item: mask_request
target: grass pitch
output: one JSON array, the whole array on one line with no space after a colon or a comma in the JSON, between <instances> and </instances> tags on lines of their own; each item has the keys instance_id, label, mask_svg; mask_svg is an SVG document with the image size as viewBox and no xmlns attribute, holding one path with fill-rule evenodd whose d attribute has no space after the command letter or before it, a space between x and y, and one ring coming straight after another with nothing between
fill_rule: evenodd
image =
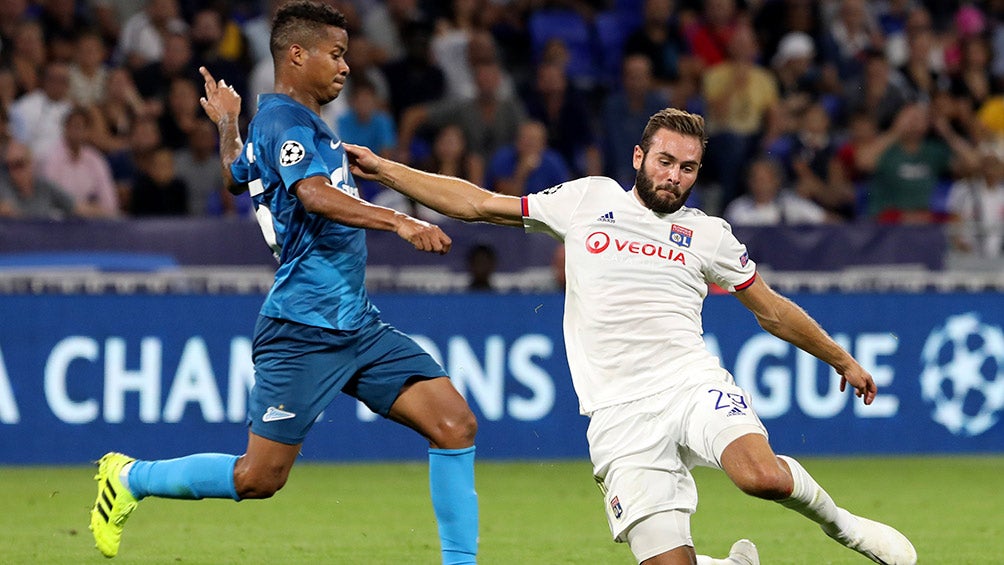
<instances>
[{"instance_id":1,"label":"grass pitch","mask_svg":"<svg viewBox=\"0 0 1004 565\"><path fill-rule=\"evenodd\" d=\"M436 528L429 500L425 463L358 465L304 464L295 467L288 485L273 500L240 502L209 500L197 502L149 499L142 502L125 529L118 564L253 564L257 563L316 564L437 564L439 560ZM894 525L912 539L924 564L981 564L1002 562L1004 551L1004 519L1001 508L1004 485L1004 457L886 458L805 458L799 459L839 503L850 510ZM501 462L478 462L477 483L481 505L481 565L558 564L630 564L634 562L626 545L612 543L587 461ZM0 564L107 563L95 548L86 524L96 488L91 467L0 467L0 532ZM764 565L862 564L869 561L829 540L808 520L775 504L749 498L736 490L722 473L706 469L695 470L702 500L692 526L698 552L722 557L736 538L747 537L757 542Z\"/></svg>"}]
</instances>

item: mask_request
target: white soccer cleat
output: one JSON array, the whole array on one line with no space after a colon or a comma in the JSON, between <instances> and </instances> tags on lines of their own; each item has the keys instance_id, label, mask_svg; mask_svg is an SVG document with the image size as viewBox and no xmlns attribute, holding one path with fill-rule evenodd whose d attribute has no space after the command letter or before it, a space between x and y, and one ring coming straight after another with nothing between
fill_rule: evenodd
<instances>
[{"instance_id":1,"label":"white soccer cleat","mask_svg":"<svg viewBox=\"0 0 1004 565\"><path fill-rule=\"evenodd\" d=\"M915 565L917 561L917 553L911 542L901 533L890 526L865 518L855 516L856 524L854 531L828 535L846 547L853 549L877 563L885 565Z\"/></svg>"},{"instance_id":2,"label":"white soccer cleat","mask_svg":"<svg viewBox=\"0 0 1004 565\"><path fill-rule=\"evenodd\" d=\"M744 539L740 539L734 543L730 549L729 557L729 561L737 565L760 565L760 562L757 548L750 540Z\"/></svg>"}]
</instances>

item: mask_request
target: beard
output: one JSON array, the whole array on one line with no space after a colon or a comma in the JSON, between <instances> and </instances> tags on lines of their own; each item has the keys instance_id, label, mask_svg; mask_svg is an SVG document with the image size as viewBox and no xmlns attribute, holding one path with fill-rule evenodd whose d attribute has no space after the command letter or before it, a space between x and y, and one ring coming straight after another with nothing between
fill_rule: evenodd
<instances>
[{"instance_id":1,"label":"beard","mask_svg":"<svg viewBox=\"0 0 1004 565\"><path fill-rule=\"evenodd\" d=\"M689 197L693 186L681 193L679 197L672 200L667 199L665 191L673 192L672 184L665 184L656 186L652 179L645 172L645 160L636 173L635 190L646 207L657 213L666 214L674 213L682 207Z\"/></svg>"}]
</instances>

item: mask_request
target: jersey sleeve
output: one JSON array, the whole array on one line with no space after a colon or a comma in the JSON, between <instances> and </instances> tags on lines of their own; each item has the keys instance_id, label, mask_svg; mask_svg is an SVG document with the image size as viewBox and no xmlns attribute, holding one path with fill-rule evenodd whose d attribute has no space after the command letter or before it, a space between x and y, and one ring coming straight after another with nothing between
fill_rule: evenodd
<instances>
[{"instance_id":1,"label":"jersey sleeve","mask_svg":"<svg viewBox=\"0 0 1004 565\"><path fill-rule=\"evenodd\" d=\"M316 130L309 116L302 115L297 111L282 107L272 110L268 116L263 116L258 120L263 126L249 141L255 144L251 157L257 160L256 165L262 169L267 168L275 172L290 193L294 194L293 186L300 180L314 176L329 177L328 171L334 169L325 163L316 145ZM238 165L242 159L248 159L248 150L231 168L232 173L237 172Z\"/></svg>"},{"instance_id":2,"label":"jersey sleeve","mask_svg":"<svg viewBox=\"0 0 1004 565\"><path fill-rule=\"evenodd\" d=\"M556 185L538 192L522 197L522 208L524 227L527 232L538 232L545 233L563 241L571 223L575 211L585 195L589 185L589 178L584 178Z\"/></svg>"},{"instance_id":3,"label":"jersey sleeve","mask_svg":"<svg viewBox=\"0 0 1004 565\"><path fill-rule=\"evenodd\" d=\"M747 288L756 280L756 266L754 261L750 259L745 245L738 241L732 232L730 226L723 221L723 230L718 247L706 269L706 276L708 280L729 292L733 292Z\"/></svg>"}]
</instances>

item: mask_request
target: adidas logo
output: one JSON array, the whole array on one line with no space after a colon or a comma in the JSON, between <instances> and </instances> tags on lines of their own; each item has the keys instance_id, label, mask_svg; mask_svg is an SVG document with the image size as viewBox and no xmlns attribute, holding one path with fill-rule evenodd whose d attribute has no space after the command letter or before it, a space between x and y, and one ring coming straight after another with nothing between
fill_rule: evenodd
<instances>
[{"instance_id":1,"label":"adidas logo","mask_svg":"<svg viewBox=\"0 0 1004 565\"><path fill-rule=\"evenodd\" d=\"M745 415L745 411L744 413L740 408L734 407L727 413L726 417L735 416L739 415L740 416Z\"/></svg>"},{"instance_id":2,"label":"adidas logo","mask_svg":"<svg viewBox=\"0 0 1004 565\"><path fill-rule=\"evenodd\" d=\"M615 223L614 215L612 211L611 211L597 218L597 221L611 223Z\"/></svg>"},{"instance_id":3,"label":"adidas logo","mask_svg":"<svg viewBox=\"0 0 1004 565\"><path fill-rule=\"evenodd\" d=\"M262 417L262 422L271 422L295 418L296 414L277 408L270 406Z\"/></svg>"}]
</instances>

